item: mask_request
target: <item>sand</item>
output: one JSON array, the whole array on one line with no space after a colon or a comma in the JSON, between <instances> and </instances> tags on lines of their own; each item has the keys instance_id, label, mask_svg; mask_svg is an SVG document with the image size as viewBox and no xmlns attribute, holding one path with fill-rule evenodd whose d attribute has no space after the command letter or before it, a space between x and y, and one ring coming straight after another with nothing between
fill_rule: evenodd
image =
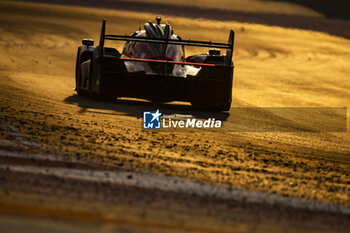
<instances>
[{"instance_id":1,"label":"sand","mask_svg":"<svg viewBox=\"0 0 350 233\"><path fill-rule=\"evenodd\" d=\"M220 185L346 205L350 204L349 170L350 132L307 132L316 127L327 128L327 112L317 118L318 108L349 108L350 90L348 79L350 72L350 40L320 32L238 22L181 18L168 15L165 20L173 25L177 34L192 39L226 41L230 27L236 30L236 39L234 59L235 68L232 109L226 113L195 112L186 104L154 105L145 101L129 100L120 100L112 102L100 102L77 96L74 90L74 73L76 50L83 38L88 37L98 41L101 19L107 18L107 31L119 34L130 34L149 19L155 18L153 14L122 11L22 3L0 2L0 101L1 113L20 131L23 136L34 143L50 149L92 161L113 164L133 170L173 176ZM161 131L142 131L142 110L148 107L159 108L168 113L189 114L201 117L212 116L224 120L224 128L219 130ZM274 110L280 108L301 108L312 107L309 113L301 118L292 113ZM280 123L259 132L253 132L257 125L265 125L271 121ZM9 134L2 130L0 135L2 139L14 140ZM192 49L185 51L190 54L199 52ZM300 25L304 23L301 16Z\"/></svg>"}]
</instances>

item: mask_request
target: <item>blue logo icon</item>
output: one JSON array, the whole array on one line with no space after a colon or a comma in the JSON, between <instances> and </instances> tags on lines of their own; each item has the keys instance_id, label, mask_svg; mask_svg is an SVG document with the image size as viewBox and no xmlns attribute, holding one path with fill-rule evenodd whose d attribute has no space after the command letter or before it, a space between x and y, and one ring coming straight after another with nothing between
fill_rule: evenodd
<instances>
[{"instance_id":1,"label":"blue logo icon","mask_svg":"<svg viewBox=\"0 0 350 233\"><path fill-rule=\"evenodd\" d=\"M160 118L161 114L158 108L158 110L154 112L149 111L143 112L143 128L146 129L160 129L161 127L161 120Z\"/></svg>"}]
</instances>

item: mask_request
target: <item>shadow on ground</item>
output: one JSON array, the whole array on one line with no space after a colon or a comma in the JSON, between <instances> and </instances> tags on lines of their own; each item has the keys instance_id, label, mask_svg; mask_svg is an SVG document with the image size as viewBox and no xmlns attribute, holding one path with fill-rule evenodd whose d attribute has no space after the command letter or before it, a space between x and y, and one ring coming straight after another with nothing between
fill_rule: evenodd
<instances>
[{"instance_id":1,"label":"shadow on ground","mask_svg":"<svg viewBox=\"0 0 350 233\"><path fill-rule=\"evenodd\" d=\"M94 112L102 114L109 114L111 113L100 112L96 112L96 110L110 110L114 111L116 115L120 114L140 118L142 118L143 111L155 110L159 109L162 114L169 115L177 114L184 115L190 115L196 118L203 119L214 118L222 121L226 121L230 114L227 112L218 112L198 110L192 108L192 106L184 104L172 103L159 104L150 102L127 99L117 99L114 101L107 102L101 101L95 101L83 96L73 95L66 98L64 102L68 104L72 104L76 105L81 108L81 113L89 111L90 112Z\"/></svg>"}]
</instances>

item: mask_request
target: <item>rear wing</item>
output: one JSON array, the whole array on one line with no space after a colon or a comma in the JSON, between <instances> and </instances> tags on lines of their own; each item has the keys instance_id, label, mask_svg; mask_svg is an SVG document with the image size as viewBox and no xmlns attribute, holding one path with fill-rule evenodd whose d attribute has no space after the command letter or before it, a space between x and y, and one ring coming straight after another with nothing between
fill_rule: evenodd
<instances>
[{"instance_id":1,"label":"rear wing","mask_svg":"<svg viewBox=\"0 0 350 233\"><path fill-rule=\"evenodd\" d=\"M106 20L103 20L102 23L100 39L99 46L100 46L102 55L104 50L104 44L105 40L129 41L141 42L152 43L169 44L189 46L206 47L213 48L228 49L226 54L229 58L226 65L231 67L233 53L234 39L234 32L231 28L228 43L218 43L209 41L209 42L202 41L184 40L163 39L155 38L145 38L135 37L124 35L105 35ZM150 62L170 62L168 61L159 60L145 59L130 59L124 60L144 60ZM186 62L172 62L174 63L189 64L189 65L192 63ZM196 63L196 65L206 65L210 65L203 63Z\"/></svg>"}]
</instances>

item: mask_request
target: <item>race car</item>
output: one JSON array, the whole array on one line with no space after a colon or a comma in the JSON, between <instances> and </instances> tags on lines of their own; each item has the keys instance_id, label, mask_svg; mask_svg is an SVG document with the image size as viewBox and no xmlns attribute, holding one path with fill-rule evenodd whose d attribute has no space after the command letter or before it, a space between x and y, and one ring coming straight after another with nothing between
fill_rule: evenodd
<instances>
[{"instance_id":1,"label":"race car","mask_svg":"<svg viewBox=\"0 0 350 233\"><path fill-rule=\"evenodd\" d=\"M234 66L232 60L234 40L234 31L230 30L228 43L220 43L188 40L184 40L175 34L170 25L161 23L161 17L157 17L155 23L147 22L143 30L139 30L130 35L111 35L105 33L106 20L102 21L101 31L99 44L94 47L94 41L90 39L83 39L82 44L78 49L76 63L76 90L79 95L88 95L91 99L110 100L120 97L129 97L143 99L158 103L164 103L174 101L190 102L194 108L219 111L228 111L231 105L232 97L233 73ZM207 53L185 57L185 46L196 46L209 48ZM122 53L114 48L104 46L106 40L126 41ZM221 54L220 49L226 49L226 54Z\"/></svg>"}]
</instances>

